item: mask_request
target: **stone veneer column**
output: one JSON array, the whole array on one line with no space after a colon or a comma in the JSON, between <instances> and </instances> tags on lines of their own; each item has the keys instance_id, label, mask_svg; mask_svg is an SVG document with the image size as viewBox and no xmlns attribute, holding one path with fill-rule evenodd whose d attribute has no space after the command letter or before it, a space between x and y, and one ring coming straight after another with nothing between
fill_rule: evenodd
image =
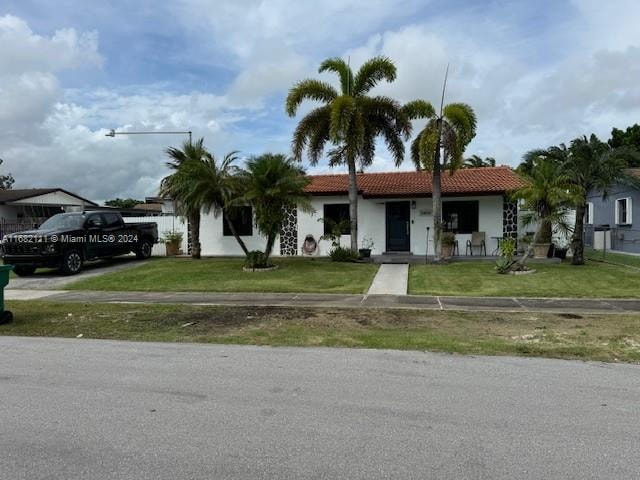
<instances>
[{"instance_id":1,"label":"stone veneer column","mask_svg":"<svg viewBox=\"0 0 640 480\"><path fill-rule=\"evenodd\" d=\"M298 251L297 210L297 207L289 207L285 209L285 217L280 234L280 255L297 255Z\"/></svg>"},{"instance_id":2,"label":"stone veneer column","mask_svg":"<svg viewBox=\"0 0 640 480\"><path fill-rule=\"evenodd\" d=\"M503 198L503 237L511 237L517 239L518 229L517 202L509 199L506 195Z\"/></svg>"}]
</instances>

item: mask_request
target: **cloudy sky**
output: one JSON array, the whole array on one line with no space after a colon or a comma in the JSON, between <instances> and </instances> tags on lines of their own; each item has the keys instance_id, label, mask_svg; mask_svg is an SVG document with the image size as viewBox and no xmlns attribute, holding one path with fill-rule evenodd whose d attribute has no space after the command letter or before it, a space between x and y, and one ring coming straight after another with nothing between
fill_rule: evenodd
<instances>
[{"instance_id":1,"label":"cloudy sky","mask_svg":"<svg viewBox=\"0 0 640 480\"><path fill-rule=\"evenodd\" d=\"M436 103L447 63L451 65L447 100L468 102L478 112L479 132L466 153L495 157L499 163L516 165L525 150L555 144L592 131L607 139L611 129L640 122L640 3L636 0L541 0L537 1L411 0L323 0L174 0L170 2L117 0L52 1L4 0L0 5L0 158L4 159L0 173L13 172L17 187L63 187L95 200L156 194L159 179L165 175L163 148L181 143L180 136L104 137L107 130L193 130L217 156L236 149L246 156L267 151L288 153L295 120L285 116L283 104L288 88L297 80L316 75L319 62L330 56L349 57L354 68L373 55L388 55L398 66L398 80L375 91L406 101L420 97ZM381 144L373 170L394 170L388 153ZM322 163L310 171L328 171Z\"/></svg>"}]
</instances>

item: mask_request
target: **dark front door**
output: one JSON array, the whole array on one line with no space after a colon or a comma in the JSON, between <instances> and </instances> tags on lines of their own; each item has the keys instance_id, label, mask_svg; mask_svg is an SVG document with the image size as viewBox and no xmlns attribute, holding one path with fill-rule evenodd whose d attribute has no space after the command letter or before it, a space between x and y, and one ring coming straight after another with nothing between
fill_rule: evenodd
<instances>
[{"instance_id":1,"label":"dark front door","mask_svg":"<svg viewBox=\"0 0 640 480\"><path fill-rule=\"evenodd\" d=\"M410 251L410 201L403 201L399 202L386 202L386 251Z\"/></svg>"}]
</instances>

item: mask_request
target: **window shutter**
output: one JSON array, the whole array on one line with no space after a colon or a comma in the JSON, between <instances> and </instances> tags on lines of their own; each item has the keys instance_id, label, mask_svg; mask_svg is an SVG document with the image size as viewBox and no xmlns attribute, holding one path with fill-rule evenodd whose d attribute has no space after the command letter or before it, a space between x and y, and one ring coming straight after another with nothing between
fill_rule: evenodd
<instances>
[{"instance_id":1,"label":"window shutter","mask_svg":"<svg viewBox=\"0 0 640 480\"><path fill-rule=\"evenodd\" d=\"M619 224L620 223L619 214L619 200L618 198L615 202L614 215L614 222L615 224Z\"/></svg>"},{"instance_id":2,"label":"window shutter","mask_svg":"<svg viewBox=\"0 0 640 480\"><path fill-rule=\"evenodd\" d=\"M586 223L589 225L593 224L594 222L593 213L594 207L592 202L588 202L587 205L587 219Z\"/></svg>"},{"instance_id":3,"label":"window shutter","mask_svg":"<svg viewBox=\"0 0 640 480\"><path fill-rule=\"evenodd\" d=\"M625 219L625 223L630 224L632 224L632 199L633 198L629 197L627 199L627 218Z\"/></svg>"}]
</instances>

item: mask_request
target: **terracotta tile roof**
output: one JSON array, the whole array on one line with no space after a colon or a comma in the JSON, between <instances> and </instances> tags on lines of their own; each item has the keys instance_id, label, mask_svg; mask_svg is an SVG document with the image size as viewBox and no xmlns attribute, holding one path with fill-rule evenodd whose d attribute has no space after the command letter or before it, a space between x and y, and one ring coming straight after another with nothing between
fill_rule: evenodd
<instances>
[{"instance_id":1,"label":"terracotta tile roof","mask_svg":"<svg viewBox=\"0 0 640 480\"><path fill-rule=\"evenodd\" d=\"M451 175L447 172L442 173L442 195L465 195L502 193L519 188L524 184L520 177L509 166L461 169ZM432 192L431 183L433 178L428 172L405 172L365 173L358 174L358 188L363 197L430 197ZM348 188L348 174L336 174L334 175L310 175L311 183L307 186L306 191L315 195L336 195L347 194Z\"/></svg>"}]
</instances>

